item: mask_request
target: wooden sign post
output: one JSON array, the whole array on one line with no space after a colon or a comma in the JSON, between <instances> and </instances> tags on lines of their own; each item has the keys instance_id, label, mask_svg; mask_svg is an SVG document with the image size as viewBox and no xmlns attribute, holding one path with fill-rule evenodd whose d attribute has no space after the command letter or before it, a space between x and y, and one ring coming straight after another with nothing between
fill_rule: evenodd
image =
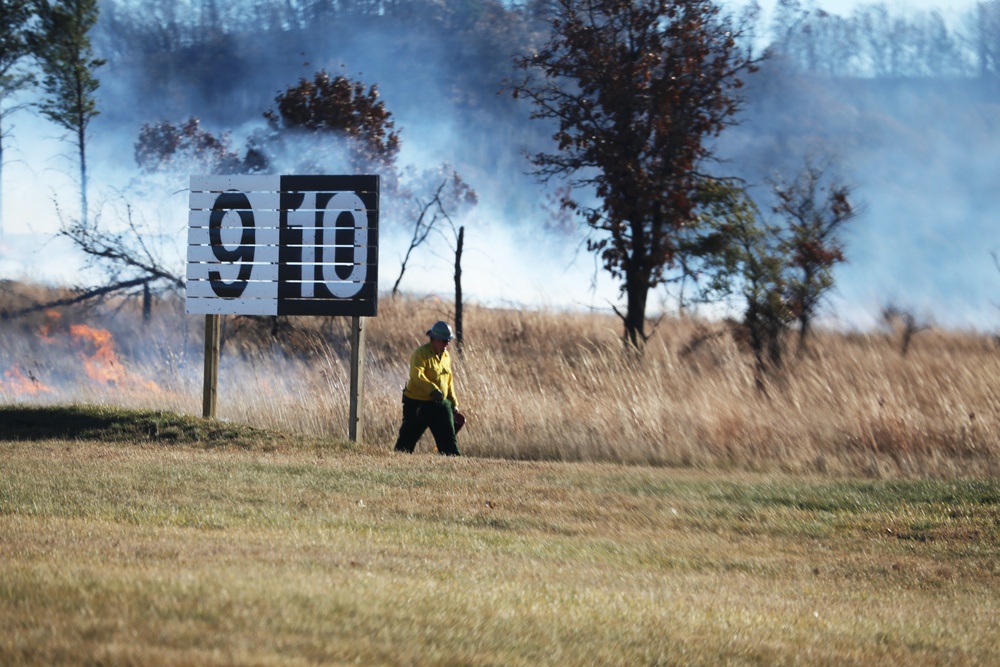
<instances>
[{"instance_id":1,"label":"wooden sign post","mask_svg":"<svg viewBox=\"0 0 1000 667\"><path fill-rule=\"evenodd\" d=\"M348 432L351 440L358 440L362 433L364 318L377 315L379 176L291 176L259 175L251 176L191 176L189 220L186 313L206 315L203 416L215 418L217 406L221 319L222 314L267 315L352 316L351 389Z\"/></svg>"},{"instance_id":2,"label":"wooden sign post","mask_svg":"<svg viewBox=\"0 0 1000 667\"><path fill-rule=\"evenodd\" d=\"M356 442L361 440L363 429L364 378L364 360L366 352L365 335L365 318L352 317L351 344L351 372L349 422L349 440Z\"/></svg>"},{"instance_id":3,"label":"wooden sign post","mask_svg":"<svg viewBox=\"0 0 1000 667\"><path fill-rule=\"evenodd\" d=\"M215 314L206 315L205 326L205 351L204 372L203 417L215 419L217 412L218 380L221 330L221 315Z\"/></svg>"}]
</instances>

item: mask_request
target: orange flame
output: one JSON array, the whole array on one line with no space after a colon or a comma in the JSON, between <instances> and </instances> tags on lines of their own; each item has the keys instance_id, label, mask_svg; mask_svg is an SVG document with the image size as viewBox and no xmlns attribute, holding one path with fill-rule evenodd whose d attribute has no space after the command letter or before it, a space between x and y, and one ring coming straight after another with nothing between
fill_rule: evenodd
<instances>
[{"instance_id":1,"label":"orange flame","mask_svg":"<svg viewBox=\"0 0 1000 667\"><path fill-rule=\"evenodd\" d=\"M56 341L52 333L52 329L55 324L61 317L61 313L55 310L49 309L45 313L47 320L42 326L39 334L42 340L47 343L52 343Z\"/></svg>"},{"instance_id":2,"label":"orange flame","mask_svg":"<svg viewBox=\"0 0 1000 667\"><path fill-rule=\"evenodd\" d=\"M3 376L4 382L0 384L0 390L9 393L23 395L36 395L40 393L51 393L53 390L40 381L29 371L27 375L23 373L16 367L4 372Z\"/></svg>"},{"instance_id":3,"label":"orange flame","mask_svg":"<svg viewBox=\"0 0 1000 667\"><path fill-rule=\"evenodd\" d=\"M68 327L68 339L66 326L60 323L61 315L57 310L46 311L46 323L39 328L39 337L48 346L64 346L68 343L80 362L80 366L73 369L78 373L80 368L90 381L109 388L163 392L156 383L129 372L118 357L112 335L109 331L82 324L73 324ZM12 367L0 374L0 393L20 395L37 395L41 393L55 393L54 389L42 382L29 371L25 373L19 367ZM61 373L66 374L68 369L63 368Z\"/></svg>"},{"instance_id":4,"label":"orange flame","mask_svg":"<svg viewBox=\"0 0 1000 667\"><path fill-rule=\"evenodd\" d=\"M159 387L156 383L128 373L123 366L116 352L112 335L109 331L80 324L70 325L70 333L82 348L77 353L87 375L93 381L111 386L139 388L158 391Z\"/></svg>"},{"instance_id":5,"label":"orange flame","mask_svg":"<svg viewBox=\"0 0 1000 667\"><path fill-rule=\"evenodd\" d=\"M91 348L92 352L82 348L78 354L87 375L91 380L111 385L116 385L122 383L126 376L115 351L113 339L109 331L93 328L87 325L79 324L70 325L70 332L84 348Z\"/></svg>"}]
</instances>

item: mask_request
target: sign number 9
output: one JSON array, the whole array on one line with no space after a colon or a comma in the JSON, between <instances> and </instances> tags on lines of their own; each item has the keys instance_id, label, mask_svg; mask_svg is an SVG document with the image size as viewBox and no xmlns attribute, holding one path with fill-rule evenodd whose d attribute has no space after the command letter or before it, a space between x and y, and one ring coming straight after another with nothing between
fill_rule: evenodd
<instances>
[{"instance_id":1,"label":"sign number 9","mask_svg":"<svg viewBox=\"0 0 1000 667\"><path fill-rule=\"evenodd\" d=\"M255 248L255 222L252 208L246 193L231 191L219 195L213 206L209 221L210 244L214 255L219 262L228 263L240 263L237 278L232 282L225 282L219 270L209 270L209 278L213 292L221 298L239 298L245 290L252 273ZM236 211L240 218L242 226L242 233L238 246L231 251L222 241L222 221L230 211Z\"/></svg>"}]
</instances>

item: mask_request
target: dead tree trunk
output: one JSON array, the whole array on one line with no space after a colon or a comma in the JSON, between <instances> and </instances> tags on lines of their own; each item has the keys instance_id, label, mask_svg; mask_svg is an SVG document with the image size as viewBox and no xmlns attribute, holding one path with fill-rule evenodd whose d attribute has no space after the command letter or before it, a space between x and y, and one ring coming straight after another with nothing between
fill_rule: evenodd
<instances>
[{"instance_id":1,"label":"dead tree trunk","mask_svg":"<svg viewBox=\"0 0 1000 667\"><path fill-rule=\"evenodd\" d=\"M463 346L463 301L461 279L462 274L461 263L464 241L464 226L460 226L458 232L455 259L455 271L454 275L455 285L455 325L456 347L460 358L462 356Z\"/></svg>"},{"instance_id":2,"label":"dead tree trunk","mask_svg":"<svg viewBox=\"0 0 1000 667\"><path fill-rule=\"evenodd\" d=\"M143 326L147 327L152 318L152 295L148 280L143 283Z\"/></svg>"}]
</instances>

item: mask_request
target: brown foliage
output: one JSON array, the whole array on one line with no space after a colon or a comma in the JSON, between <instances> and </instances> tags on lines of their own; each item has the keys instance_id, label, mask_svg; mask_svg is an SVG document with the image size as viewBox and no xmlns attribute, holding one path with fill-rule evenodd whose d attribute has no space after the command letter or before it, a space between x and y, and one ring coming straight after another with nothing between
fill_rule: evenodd
<instances>
[{"instance_id":1,"label":"brown foliage","mask_svg":"<svg viewBox=\"0 0 1000 667\"><path fill-rule=\"evenodd\" d=\"M623 317L627 339L635 346L645 340L645 308L648 291L665 281L678 256L678 234L696 221L695 196L701 179L700 166L713 155L709 140L721 132L740 108L741 73L755 69L752 54L738 43L739 32L713 2L666 0L556 0L551 40L537 53L519 58L515 65L527 74L513 88L513 93L534 103L533 117L557 122L553 138L558 151L530 155L539 177L565 176L573 187L586 190L577 201L567 201L599 235L588 241L589 250L600 254L606 270L622 282L622 291L627 297L627 312ZM590 208L582 203L589 194L596 194L600 204Z\"/></svg>"},{"instance_id":2,"label":"brown foliage","mask_svg":"<svg viewBox=\"0 0 1000 667\"><path fill-rule=\"evenodd\" d=\"M180 126L167 121L143 125L135 145L135 160L141 170L147 173L159 172L174 166L179 160L185 160L196 164L209 173L228 173L238 168L239 156L230 146L228 133L217 136L201 128L199 119L192 116Z\"/></svg>"},{"instance_id":3,"label":"brown foliage","mask_svg":"<svg viewBox=\"0 0 1000 667\"><path fill-rule=\"evenodd\" d=\"M777 182L772 185L777 202L774 211L785 221L782 233L784 250L788 258L786 290L786 298L799 324L799 350L804 350L806 341L823 299L834 284L833 267L845 261L842 238L844 226L859 214L859 209L852 204L850 187L827 175L826 169L809 161L791 183Z\"/></svg>"},{"instance_id":4,"label":"brown foliage","mask_svg":"<svg viewBox=\"0 0 1000 667\"><path fill-rule=\"evenodd\" d=\"M379 98L377 87L373 85L366 90L364 84L339 75L334 77L321 69L311 80L303 78L275 98L277 109L265 112L264 116L274 130L302 130L310 132L338 132L348 137L351 166L361 171L373 170L380 171L393 170L400 147L400 140L390 113Z\"/></svg>"}]
</instances>

